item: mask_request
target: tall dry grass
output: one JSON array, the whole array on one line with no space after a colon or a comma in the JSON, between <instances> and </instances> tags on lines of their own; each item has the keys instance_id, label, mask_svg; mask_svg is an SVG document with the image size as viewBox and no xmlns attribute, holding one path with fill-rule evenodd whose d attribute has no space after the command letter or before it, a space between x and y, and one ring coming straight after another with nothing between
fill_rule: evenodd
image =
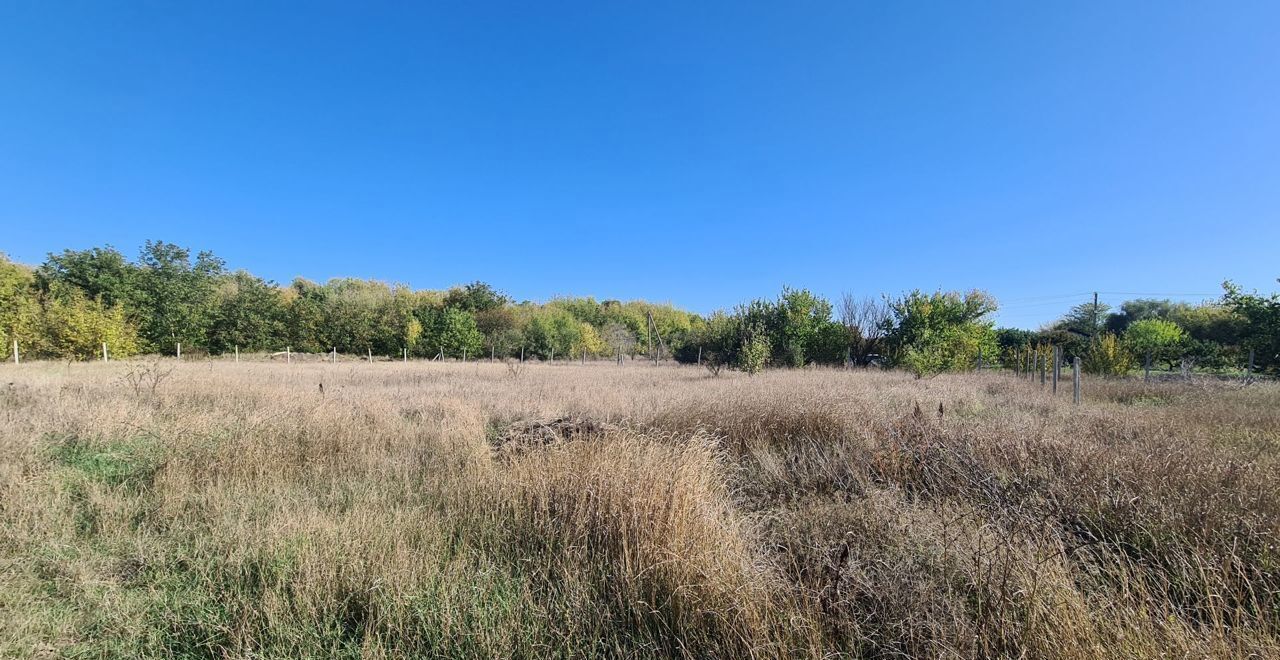
<instances>
[{"instance_id":1,"label":"tall dry grass","mask_svg":"<svg viewBox=\"0 0 1280 660\"><path fill-rule=\"evenodd\" d=\"M0 385L0 656L164 657L826 657L1274 657L1279 655L1280 389L1272 384L1089 382L1082 407L1024 381L992 374L915 380L895 372L789 371L711 378L693 368L597 365L530 366L517 373L494 364L267 364L183 363L153 390L129 384L130 364L35 364L4 368Z\"/></svg>"}]
</instances>

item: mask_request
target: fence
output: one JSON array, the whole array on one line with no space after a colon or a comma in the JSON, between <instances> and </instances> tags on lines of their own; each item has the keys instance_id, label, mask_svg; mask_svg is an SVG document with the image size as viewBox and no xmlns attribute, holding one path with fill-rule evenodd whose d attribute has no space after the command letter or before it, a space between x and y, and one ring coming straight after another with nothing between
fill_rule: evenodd
<instances>
[{"instance_id":1,"label":"fence","mask_svg":"<svg viewBox=\"0 0 1280 660\"><path fill-rule=\"evenodd\" d=\"M1189 382L1198 379L1229 380L1242 380L1247 383L1257 380L1279 380L1275 377L1257 373L1255 351L1250 349L1246 360L1237 371L1196 371L1196 359L1184 356L1178 359L1178 371L1170 370L1153 374L1152 369L1153 355L1150 351L1145 356L1140 375L1144 382L1152 382L1176 380ZM1027 377L1034 383L1037 377L1043 389L1048 384L1053 395L1057 394L1063 363L1062 349L1059 345L1042 346L1015 351L1011 364L1003 367L1018 377ZM1073 403L1081 403L1081 390L1084 373L1081 357L1076 356L1071 360ZM1137 377L1131 369L1119 374L1099 374L1100 377L1124 379ZM990 368L979 350L976 367L978 373Z\"/></svg>"}]
</instances>

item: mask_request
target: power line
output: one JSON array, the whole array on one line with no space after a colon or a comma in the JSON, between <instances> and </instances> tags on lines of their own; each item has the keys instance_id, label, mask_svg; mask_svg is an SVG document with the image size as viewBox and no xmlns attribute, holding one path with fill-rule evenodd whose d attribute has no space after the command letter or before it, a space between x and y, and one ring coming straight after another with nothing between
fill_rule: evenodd
<instances>
[{"instance_id":1,"label":"power line","mask_svg":"<svg viewBox=\"0 0 1280 660\"><path fill-rule=\"evenodd\" d=\"M1072 299L1026 303L1000 304L1000 309L1022 308L1041 307L1067 304L1080 298L1070 298Z\"/></svg>"},{"instance_id":2,"label":"power line","mask_svg":"<svg viewBox=\"0 0 1280 660\"><path fill-rule=\"evenodd\" d=\"M1141 292L1128 292L1100 291L1099 294L1110 295L1124 295L1147 296L1182 297L1216 297L1222 295L1219 293L1163 293Z\"/></svg>"},{"instance_id":3,"label":"power line","mask_svg":"<svg viewBox=\"0 0 1280 660\"><path fill-rule=\"evenodd\" d=\"M1093 292L1078 292L1080 293L1056 294L1024 297L1007 299L1006 302L1015 303L1041 301L1046 301L1052 299L1066 299L1089 295Z\"/></svg>"}]
</instances>

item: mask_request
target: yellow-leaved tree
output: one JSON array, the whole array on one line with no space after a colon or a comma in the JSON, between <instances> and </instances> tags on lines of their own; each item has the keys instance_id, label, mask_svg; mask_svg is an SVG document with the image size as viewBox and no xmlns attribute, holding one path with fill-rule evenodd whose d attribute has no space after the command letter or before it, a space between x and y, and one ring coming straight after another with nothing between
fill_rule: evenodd
<instances>
[{"instance_id":1,"label":"yellow-leaved tree","mask_svg":"<svg viewBox=\"0 0 1280 660\"><path fill-rule=\"evenodd\" d=\"M39 314L40 310L36 294L34 275L30 269L10 261L0 252L0 359L11 360L13 343L16 339L20 346L20 352L35 355L35 346L40 334Z\"/></svg>"},{"instance_id":2,"label":"yellow-leaved tree","mask_svg":"<svg viewBox=\"0 0 1280 660\"><path fill-rule=\"evenodd\" d=\"M581 356L584 350L590 355L596 356L609 354L610 348L595 327L588 323L579 321L579 336L577 341L573 345L574 356Z\"/></svg>"},{"instance_id":3,"label":"yellow-leaved tree","mask_svg":"<svg viewBox=\"0 0 1280 660\"><path fill-rule=\"evenodd\" d=\"M44 301L38 352L41 356L68 359L93 359L100 356L104 342L111 357L127 357L137 353L139 346L137 331L128 321L121 306L109 307L98 300L89 299L77 289L69 287L54 287Z\"/></svg>"},{"instance_id":4,"label":"yellow-leaved tree","mask_svg":"<svg viewBox=\"0 0 1280 660\"><path fill-rule=\"evenodd\" d=\"M1083 358L1083 367L1089 373L1103 375L1123 375L1132 369L1135 364L1134 357L1116 335L1110 332L1101 334L1090 346Z\"/></svg>"}]
</instances>

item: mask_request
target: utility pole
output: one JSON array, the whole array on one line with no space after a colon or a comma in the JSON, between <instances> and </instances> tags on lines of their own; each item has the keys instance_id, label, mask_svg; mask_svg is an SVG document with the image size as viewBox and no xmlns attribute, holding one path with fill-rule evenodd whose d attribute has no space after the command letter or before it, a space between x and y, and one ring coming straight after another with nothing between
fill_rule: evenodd
<instances>
[{"instance_id":1,"label":"utility pole","mask_svg":"<svg viewBox=\"0 0 1280 660\"><path fill-rule=\"evenodd\" d=\"M1093 306L1092 310L1093 316L1093 322L1091 331L1091 335L1096 334L1098 329L1098 292L1093 292Z\"/></svg>"}]
</instances>

